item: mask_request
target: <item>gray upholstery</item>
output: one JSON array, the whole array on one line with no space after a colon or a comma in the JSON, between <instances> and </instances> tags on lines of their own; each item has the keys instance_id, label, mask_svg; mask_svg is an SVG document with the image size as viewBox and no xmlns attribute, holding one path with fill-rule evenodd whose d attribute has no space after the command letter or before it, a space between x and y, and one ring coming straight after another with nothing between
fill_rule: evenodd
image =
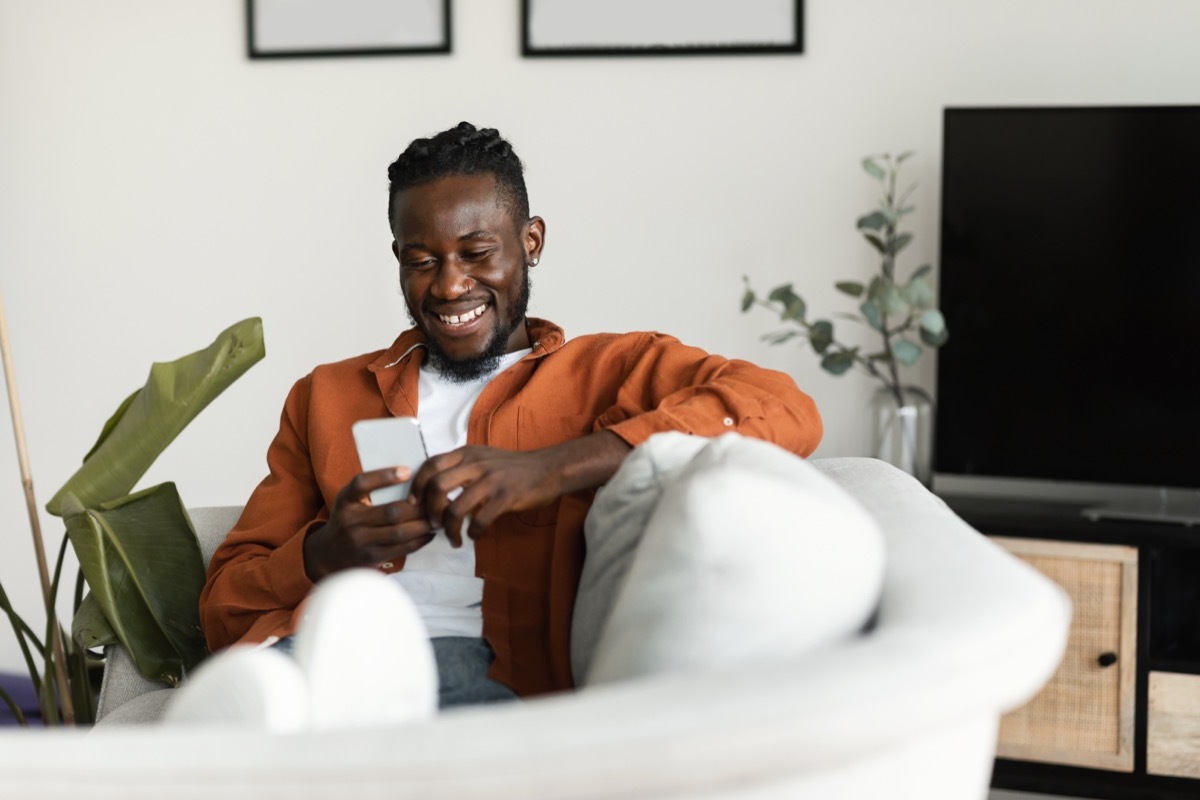
<instances>
[{"instance_id":1,"label":"gray upholstery","mask_svg":"<svg viewBox=\"0 0 1200 800\"><path fill-rule=\"evenodd\" d=\"M221 727L103 725L85 737L71 731L30 733L0 730L0 797L189 798L313 800L332 796L437 798L678 797L838 800L884 797L894 800L982 800L987 793L1000 715L1031 697L1053 673L1066 643L1071 607L1060 588L972 529L914 479L873 459L849 458L813 462L866 507L883 529L887 558L877 626L866 635L794 658L745 669L656 676L511 704L455 710L416 724L284 735ZM147 695L117 705L115 687L129 685L113 676L104 702L113 722L152 713ZM129 663L114 658L112 671L127 669Z\"/></svg>"},{"instance_id":2,"label":"gray upholstery","mask_svg":"<svg viewBox=\"0 0 1200 800\"><path fill-rule=\"evenodd\" d=\"M171 689L165 684L142 677L123 646L115 645L105 648L106 664L99 698L97 725L132 724L153 722L159 719ZM236 522L241 512L241 506L223 506L219 507L198 507L188 511L199 542L202 555L206 564L210 561L214 552ZM149 693L151 699L141 699Z\"/></svg>"}]
</instances>

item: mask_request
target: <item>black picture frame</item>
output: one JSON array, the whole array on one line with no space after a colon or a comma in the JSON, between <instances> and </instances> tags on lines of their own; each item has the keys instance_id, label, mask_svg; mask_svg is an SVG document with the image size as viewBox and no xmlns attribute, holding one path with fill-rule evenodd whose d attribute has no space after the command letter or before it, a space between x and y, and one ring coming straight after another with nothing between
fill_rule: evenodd
<instances>
[{"instance_id":1,"label":"black picture frame","mask_svg":"<svg viewBox=\"0 0 1200 800\"><path fill-rule=\"evenodd\" d=\"M452 48L450 0L406 0L410 11L429 6L426 22L432 28L414 41L402 36L382 36L376 41L366 41L362 36L362 28L372 23L371 16L386 8L390 14L405 13L405 2L359 2L358 10L344 0L309 0L299 3L282 0L245 0L247 54L250 59L277 59L326 57L449 54ZM369 15L358 22L358 30L350 33L346 26L354 27L354 20L346 14ZM321 14L329 14L323 25Z\"/></svg>"},{"instance_id":2,"label":"black picture frame","mask_svg":"<svg viewBox=\"0 0 1200 800\"><path fill-rule=\"evenodd\" d=\"M635 44L620 42L605 44L594 40L599 27L582 18L576 27L574 42L571 31L553 32L533 29L539 11L548 12L552 6L537 9L540 0L521 0L522 55L528 57L655 56L737 55L802 54L804 41L803 0L792 0L794 14L790 24L776 24L772 29L775 34L766 41L755 41L737 37L725 44L716 39L702 42L684 41L682 37L674 41L642 41ZM697 6L697 0L653 0L657 13L661 15L675 7L679 18L695 24L698 10L709 14L714 20L723 15L742 12L756 3L745 0L704 0L704 6ZM621 8L610 0L592 0L589 13L620 13ZM630 24L627 30L634 30L639 21L637 15L627 14ZM757 3L761 9L768 5L765 1ZM644 13L648 2L643 2L641 8ZM765 15L761 22L768 25Z\"/></svg>"}]
</instances>

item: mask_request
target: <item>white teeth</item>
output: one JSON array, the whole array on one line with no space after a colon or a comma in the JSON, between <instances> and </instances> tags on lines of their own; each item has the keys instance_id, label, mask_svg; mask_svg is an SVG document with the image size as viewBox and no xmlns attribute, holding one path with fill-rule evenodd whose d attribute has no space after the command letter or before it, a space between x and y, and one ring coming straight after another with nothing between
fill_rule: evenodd
<instances>
[{"instance_id":1,"label":"white teeth","mask_svg":"<svg viewBox=\"0 0 1200 800\"><path fill-rule=\"evenodd\" d=\"M465 323L470 321L481 315L486 308L486 304L483 304L478 307L461 315L438 315L438 317L443 323L455 325Z\"/></svg>"}]
</instances>

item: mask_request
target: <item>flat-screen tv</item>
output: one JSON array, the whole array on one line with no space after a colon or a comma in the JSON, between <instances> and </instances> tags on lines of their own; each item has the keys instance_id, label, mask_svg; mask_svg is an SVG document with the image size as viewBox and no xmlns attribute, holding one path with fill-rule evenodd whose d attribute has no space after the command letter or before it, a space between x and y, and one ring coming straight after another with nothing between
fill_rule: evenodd
<instances>
[{"instance_id":1,"label":"flat-screen tv","mask_svg":"<svg viewBox=\"0 0 1200 800\"><path fill-rule=\"evenodd\" d=\"M934 460L938 475L985 476L1108 485L1200 488L1200 107L947 108L945 112L940 227L939 300L951 337L938 354Z\"/></svg>"}]
</instances>

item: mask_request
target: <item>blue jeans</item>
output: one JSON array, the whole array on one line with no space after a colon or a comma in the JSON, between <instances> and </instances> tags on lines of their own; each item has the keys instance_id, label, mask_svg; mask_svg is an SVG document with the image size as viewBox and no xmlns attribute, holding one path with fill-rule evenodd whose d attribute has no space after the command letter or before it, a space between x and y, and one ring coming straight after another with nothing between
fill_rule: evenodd
<instances>
[{"instance_id":1,"label":"blue jeans","mask_svg":"<svg viewBox=\"0 0 1200 800\"><path fill-rule=\"evenodd\" d=\"M439 708L443 709L457 706L500 702L518 699L517 695L508 687L487 677L487 672L495 656L485 639L470 637L438 637L431 640L438 668L439 680Z\"/></svg>"},{"instance_id":2,"label":"blue jeans","mask_svg":"<svg viewBox=\"0 0 1200 800\"><path fill-rule=\"evenodd\" d=\"M518 699L517 695L509 688L487 677L487 672L494 658L494 653L484 639L472 637L438 637L431 640L438 669L439 685L439 710L459 706L500 702ZM293 655L294 637L289 635L271 646L289 655Z\"/></svg>"}]
</instances>

